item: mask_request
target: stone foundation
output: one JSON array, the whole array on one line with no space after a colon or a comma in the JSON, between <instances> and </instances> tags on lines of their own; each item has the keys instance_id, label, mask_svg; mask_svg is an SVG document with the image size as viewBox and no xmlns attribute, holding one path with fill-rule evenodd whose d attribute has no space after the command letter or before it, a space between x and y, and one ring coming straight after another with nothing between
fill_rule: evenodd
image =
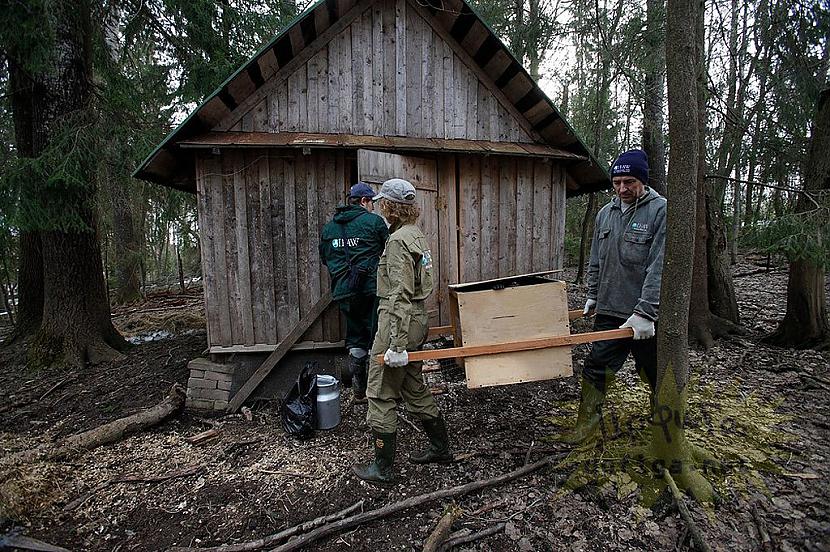
<instances>
[{"instance_id":1,"label":"stone foundation","mask_svg":"<svg viewBox=\"0 0 830 552\"><path fill-rule=\"evenodd\" d=\"M190 376L188 381L186 407L195 409L218 410L223 410L227 407L230 397L233 375L237 367L235 363L224 364L212 362L203 358L198 358L189 362Z\"/></svg>"}]
</instances>

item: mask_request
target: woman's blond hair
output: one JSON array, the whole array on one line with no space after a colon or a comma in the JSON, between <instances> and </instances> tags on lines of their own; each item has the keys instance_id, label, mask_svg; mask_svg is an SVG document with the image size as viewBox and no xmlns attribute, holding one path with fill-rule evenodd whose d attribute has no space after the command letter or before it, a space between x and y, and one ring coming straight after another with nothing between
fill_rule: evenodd
<instances>
[{"instance_id":1,"label":"woman's blond hair","mask_svg":"<svg viewBox=\"0 0 830 552\"><path fill-rule=\"evenodd\" d=\"M379 204L379 208L381 213L387 220L391 224L399 223L402 224L410 224L416 222L420 215L420 210L418 206L414 204L405 204L391 201L381 197Z\"/></svg>"}]
</instances>

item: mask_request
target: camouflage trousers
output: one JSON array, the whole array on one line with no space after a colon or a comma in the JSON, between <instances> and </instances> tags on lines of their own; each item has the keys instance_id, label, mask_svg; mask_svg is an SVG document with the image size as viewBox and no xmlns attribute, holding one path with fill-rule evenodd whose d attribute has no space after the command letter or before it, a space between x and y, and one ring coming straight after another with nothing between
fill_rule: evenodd
<instances>
[{"instance_id":1,"label":"camouflage trousers","mask_svg":"<svg viewBox=\"0 0 830 552\"><path fill-rule=\"evenodd\" d=\"M401 367L391 367L378 364L376 357L385 353L389 346L390 314L382 304L378 313L378 329L371 351L368 378L367 394L368 402L367 423L371 429L381 433L394 433L397 427L397 417L396 408L398 401L402 401L409 413L419 420L436 418L440 415L433 396L424 383L421 372L421 362L413 362ZM408 333L407 351L417 350L423 343L426 337L428 317L424 308L412 308Z\"/></svg>"}]
</instances>

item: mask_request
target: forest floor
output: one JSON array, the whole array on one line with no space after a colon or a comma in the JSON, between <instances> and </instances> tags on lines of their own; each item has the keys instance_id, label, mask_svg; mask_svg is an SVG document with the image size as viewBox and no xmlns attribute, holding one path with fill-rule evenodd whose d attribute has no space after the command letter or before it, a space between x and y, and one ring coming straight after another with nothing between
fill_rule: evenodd
<instances>
[{"instance_id":1,"label":"forest floor","mask_svg":"<svg viewBox=\"0 0 830 552\"><path fill-rule=\"evenodd\" d=\"M352 463L369 459L369 434L364 422L366 405L344 406L342 424L303 443L284 435L274 403L257 405L250 420L241 414L211 417L189 411L151 430L63 461L31 463L0 475L0 534L21 534L74 550L162 550L172 546L202 547L249 541L364 500L365 511L433 490L500 475L545 455L570 451L553 437L573 423L578 377L471 391L466 388L462 369L451 367L427 377L447 388L436 399L448 422L454 450L462 459L448 466L416 466L406 462L407 455L424 443L424 434L401 422L396 467L400 484L385 490L358 481L349 470ZM830 357L827 353L770 348L758 342L783 317L787 276L784 265L763 273L745 259L735 267L739 303L748 334L721 339L710 352L691 351L695 386L690 394L690 432L730 463L711 476L721 500L709 511L687 500L695 520L713 550L830 550ZM620 438L642 437L646 421L645 407L631 412L632 395L645 405L645 393L629 362L619 376L609 410L629 419L600 449L570 452L570 459L513 481L456 499L464 514L452 528L477 531L505 521L505 530L460 550L688 550L692 546L686 526L666 495L647 500L648 477L637 478L617 462ZM170 330L134 347L123 360L74 372L27 372L23 346L0 348L0 457L88 429L160 402L174 382L187 384L187 361L202 354L206 344L198 293L178 299L164 296L116 312L115 322L126 332L147 332L140 310ZM439 500L311 544L313 550L419 550L449 503ZM211 428L220 429L221 438L199 446L187 443L186 438ZM112 481L128 475L172 477L162 482ZM574 350L574 370L579 371L587 346ZM581 305L583 289L571 289L571 309ZM580 461L592 456L607 460L602 464Z\"/></svg>"}]
</instances>

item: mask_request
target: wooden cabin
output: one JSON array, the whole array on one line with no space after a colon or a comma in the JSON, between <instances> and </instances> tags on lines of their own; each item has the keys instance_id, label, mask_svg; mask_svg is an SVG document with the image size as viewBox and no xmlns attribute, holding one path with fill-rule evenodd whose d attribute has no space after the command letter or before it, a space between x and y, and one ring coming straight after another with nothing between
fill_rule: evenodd
<instances>
[{"instance_id":1,"label":"wooden cabin","mask_svg":"<svg viewBox=\"0 0 830 552\"><path fill-rule=\"evenodd\" d=\"M560 268L564 260L565 199L569 195L610 187L609 177L522 66L464 0L322 0L308 9L217 89L155 149L134 173L137 177L197 194L210 360L193 363L190 404L197 407L236 407L255 390L267 389L257 371L269 364L283 368L297 351L337 349L344 331L336 305L328 303L329 277L318 256L319 232L358 179L377 185L389 177L407 178L418 188L424 230L431 244L439 275L438 291L429 300L431 324L449 324L448 284ZM262 361L276 350L279 360ZM231 357L237 363L214 368Z\"/></svg>"}]
</instances>

